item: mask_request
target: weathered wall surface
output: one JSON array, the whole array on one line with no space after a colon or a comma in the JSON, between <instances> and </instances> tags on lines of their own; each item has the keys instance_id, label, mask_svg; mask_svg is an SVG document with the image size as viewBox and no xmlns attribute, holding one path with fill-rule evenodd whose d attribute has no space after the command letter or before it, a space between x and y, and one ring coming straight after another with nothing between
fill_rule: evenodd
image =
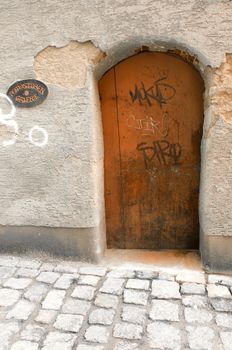
<instances>
[{"instance_id":1,"label":"weathered wall surface","mask_svg":"<svg viewBox=\"0 0 232 350\"><path fill-rule=\"evenodd\" d=\"M2 142L12 135L6 126L0 124L0 225L61 227L78 228L98 227L104 218L103 177L103 148L100 111L96 78L100 77L106 69L131 54L143 44L154 50L162 50L179 48L197 56L202 74L206 81L206 122L202 153L203 159L201 193L201 224L204 235L232 235L232 207L228 200L232 195L231 156L231 135L232 129L231 118L231 56L226 54L232 53L232 2L228 0L178 0L178 6L175 0L119 0L115 1L107 0L57 0L30 0L9 2L0 0L1 41L0 64L1 77L0 84L0 92L5 93L10 85L17 80L31 78L39 78L49 86L49 96L44 103L32 109L17 109L14 119L18 128L16 143L5 147ZM35 126L41 127L47 132L48 142L42 147L38 147L29 138L29 131ZM33 134L33 140L43 140L43 133Z\"/></svg>"},{"instance_id":2,"label":"weathered wall surface","mask_svg":"<svg viewBox=\"0 0 232 350\"><path fill-rule=\"evenodd\" d=\"M212 70L208 73L210 76L209 83L207 86L205 97L206 102L209 106L205 113L205 127L202 145L204 148L203 168L204 172L202 198L202 215L203 219L202 226L205 232L209 232L212 235L217 235L232 236L232 201L230 200L232 187L232 103L232 55L227 53L225 62L221 64L219 68Z\"/></svg>"},{"instance_id":3,"label":"weathered wall surface","mask_svg":"<svg viewBox=\"0 0 232 350\"><path fill-rule=\"evenodd\" d=\"M100 50L94 46L91 42L79 43L75 41L71 41L68 45L60 48L50 46L39 52L37 56L35 57L34 68L36 74L39 79L51 84L59 85L68 89L79 89L85 86L88 65L97 64L103 56Z\"/></svg>"},{"instance_id":4,"label":"weathered wall surface","mask_svg":"<svg viewBox=\"0 0 232 350\"><path fill-rule=\"evenodd\" d=\"M224 62L217 68L208 68L205 74L206 79L205 104L205 114L204 133L202 141L202 166L200 204L201 237L202 247L202 255L204 256L205 264L209 269L220 270L231 270L232 266L231 250L232 248L232 201L230 200L232 188L232 123L232 54L226 54Z\"/></svg>"}]
</instances>

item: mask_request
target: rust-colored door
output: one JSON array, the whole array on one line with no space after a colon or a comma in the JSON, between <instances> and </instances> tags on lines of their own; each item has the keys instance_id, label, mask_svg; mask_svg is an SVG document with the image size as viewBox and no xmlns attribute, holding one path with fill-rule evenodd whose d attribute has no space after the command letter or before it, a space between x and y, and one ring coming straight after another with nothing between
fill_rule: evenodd
<instances>
[{"instance_id":1,"label":"rust-colored door","mask_svg":"<svg viewBox=\"0 0 232 350\"><path fill-rule=\"evenodd\" d=\"M103 123L105 158L105 195L106 217L108 247L113 248L177 249L198 249L199 228L198 215L198 205L200 162L200 144L202 132L203 114L203 94L204 86L202 78L193 66L172 54L153 52L144 52L123 61L107 72L102 78L99 84Z\"/></svg>"}]
</instances>

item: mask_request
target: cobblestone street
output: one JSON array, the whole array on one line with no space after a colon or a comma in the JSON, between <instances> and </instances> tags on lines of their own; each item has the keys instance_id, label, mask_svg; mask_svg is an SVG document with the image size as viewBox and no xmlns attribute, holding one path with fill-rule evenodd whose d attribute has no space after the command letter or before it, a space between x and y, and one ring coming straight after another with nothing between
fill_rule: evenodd
<instances>
[{"instance_id":1,"label":"cobblestone street","mask_svg":"<svg viewBox=\"0 0 232 350\"><path fill-rule=\"evenodd\" d=\"M228 350L232 349L232 276L206 274L202 271L179 271L174 274L161 269L144 268L126 268L125 266L107 267L103 265L93 265L70 261L38 258L0 255L0 281L1 285L0 294L0 349L23 350L91 350L182 349L223 349Z\"/></svg>"}]
</instances>

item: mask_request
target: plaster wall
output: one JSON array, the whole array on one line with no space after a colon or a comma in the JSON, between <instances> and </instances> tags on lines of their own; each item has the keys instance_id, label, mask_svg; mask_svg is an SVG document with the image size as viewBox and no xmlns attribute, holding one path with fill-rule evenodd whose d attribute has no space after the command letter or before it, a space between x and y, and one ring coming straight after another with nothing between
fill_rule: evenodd
<instances>
[{"instance_id":1,"label":"plaster wall","mask_svg":"<svg viewBox=\"0 0 232 350\"><path fill-rule=\"evenodd\" d=\"M232 2L228 0L175 0L116 0L74 0L30 0L9 2L0 0L1 41L0 64L1 77L0 84L0 92L5 93L10 85L17 80L32 78L41 79L49 87L49 96L43 104L31 109L17 109L14 119L18 127L15 144L3 146L3 142L12 136L12 129L0 123L0 224L3 228L0 232L0 243L6 246L7 233L4 227L39 227L76 229L77 241L80 234L78 229L87 229L99 238L96 248L100 257L103 253L105 244L104 237L103 154L103 143L97 81L106 70L121 60L133 54L144 45L153 50L180 49L196 57L195 64L200 71L206 83L204 135L202 145L202 159L200 213L203 259L209 268L217 268L211 250L205 255L210 237L215 236L222 240L224 236L232 236L232 211L230 200L232 193L231 155L232 109L230 96L232 89L231 83L232 23ZM48 141L42 148L29 141L29 132L35 125L47 131ZM43 134L32 134L39 143L43 139ZM232 268L232 260L229 256L226 266Z\"/></svg>"}]
</instances>

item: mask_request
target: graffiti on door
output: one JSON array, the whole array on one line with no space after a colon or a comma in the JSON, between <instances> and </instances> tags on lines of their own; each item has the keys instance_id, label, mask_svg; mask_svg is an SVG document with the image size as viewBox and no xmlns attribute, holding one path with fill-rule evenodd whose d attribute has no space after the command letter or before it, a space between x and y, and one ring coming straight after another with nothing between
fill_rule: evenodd
<instances>
[{"instance_id":1,"label":"graffiti on door","mask_svg":"<svg viewBox=\"0 0 232 350\"><path fill-rule=\"evenodd\" d=\"M158 104L160 108L175 96L176 92L175 88L171 85L165 82L167 78L167 76L166 76L154 81L154 82L151 86L147 87L146 88L144 82L141 81L140 85L135 84L134 89L133 91L129 90L129 94L133 103L136 101L138 101L140 105L145 104L149 106L151 106L154 101Z\"/></svg>"},{"instance_id":2,"label":"graffiti on door","mask_svg":"<svg viewBox=\"0 0 232 350\"><path fill-rule=\"evenodd\" d=\"M159 119L152 116L150 116L146 115L145 117L137 118L133 115L130 115L127 119L127 124L128 128L139 130L145 135L154 134L158 133L158 135L162 137L166 137L168 134L168 112L164 112L161 117L161 121L157 120Z\"/></svg>"},{"instance_id":3,"label":"graffiti on door","mask_svg":"<svg viewBox=\"0 0 232 350\"><path fill-rule=\"evenodd\" d=\"M170 143L169 141L165 140L160 140L156 141L153 141L151 145L149 145L145 142L139 143L136 148L139 152L142 152L144 160L145 167L146 169L150 168L150 165L155 163L153 162L157 161L161 165L175 165L180 164L179 162L181 155L181 147L179 143Z\"/></svg>"}]
</instances>

